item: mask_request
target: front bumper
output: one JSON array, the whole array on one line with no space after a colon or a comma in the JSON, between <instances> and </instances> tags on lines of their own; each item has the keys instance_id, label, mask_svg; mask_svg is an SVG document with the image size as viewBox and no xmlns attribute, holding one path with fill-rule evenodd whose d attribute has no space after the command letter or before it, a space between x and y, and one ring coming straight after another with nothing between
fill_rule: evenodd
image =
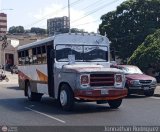
<instances>
[{"instance_id":1,"label":"front bumper","mask_svg":"<svg viewBox=\"0 0 160 132\"><path fill-rule=\"evenodd\" d=\"M74 92L75 98L79 98L80 99L93 101L104 100L113 100L123 98L127 96L128 90L124 88L122 89L111 88L109 89L99 89L83 90L75 90Z\"/></svg>"},{"instance_id":2,"label":"front bumper","mask_svg":"<svg viewBox=\"0 0 160 132\"><path fill-rule=\"evenodd\" d=\"M129 93L142 93L146 91L154 91L156 87L156 85L143 85L139 86L130 86L128 90L129 90Z\"/></svg>"}]
</instances>

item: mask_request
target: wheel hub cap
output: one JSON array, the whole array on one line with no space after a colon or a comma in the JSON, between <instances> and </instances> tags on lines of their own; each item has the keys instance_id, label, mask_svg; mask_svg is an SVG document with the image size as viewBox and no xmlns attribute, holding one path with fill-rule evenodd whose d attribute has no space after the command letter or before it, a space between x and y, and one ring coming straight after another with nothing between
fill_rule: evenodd
<instances>
[{"instance_id":1,"label":"wheel hub cap","mask_svg":"<svg viewBox=\"0 0 160 132\"><path fill-rule=\"evenodd\" d=\"M28 85L28 97L31 97L31 89Z\"/></svg>"},{"instance_id":2,"label":"wheel hub cap","mask_svg":"<svg viewBox=\"0 0 160 132\"><path fill-rule=\"evenodd\" d=\"M66 105L67 101L67 96L66 91L62 90L60 93L60 102L62 106Z\"/></svg>"}]
</instances>

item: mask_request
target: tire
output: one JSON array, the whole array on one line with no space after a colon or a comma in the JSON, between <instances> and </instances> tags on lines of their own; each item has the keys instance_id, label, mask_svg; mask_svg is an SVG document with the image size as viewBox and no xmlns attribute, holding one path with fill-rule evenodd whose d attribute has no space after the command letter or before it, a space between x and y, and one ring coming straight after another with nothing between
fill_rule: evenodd
<instances>
[{"instance_id":1,"label":"tire","mask_svg":"<svg viewBox=\"0 0 160 132\"><path fill-rule=\"evenodd\" d=\"M26 86L26 90L28 99L30 101L41 101L42 96L43 94L33 92L32 93L31 88L29 81Z\"/></svg>"},{"instance_id":2,"label":"tire","mask_svg":"<svg viewBox=\"0 0 160 132\"><path fill-rule=\"evenodd\" d=\"M74 95L72 91L71 90L70 86L69 86L66 84L62 84L62 86L60 88L59 95L59 99L58 100L63 110L67 111L71 111L73 109L74 105Z\"/></svg>"},{"instance_id":3,"label":"tire","mask_svg":"<svg viewBox=\"0 0 160 132\"><path fill-rule=\"evenodd\" d=\"M150 97L148 96L153 96L154 94L154 90L147 90L149 91L145 91L144 94L145 96Z\"/></svg>"},{"instance_id":4,"label":"tire","mask_svg":"<svg viewBox=\"0 0 160 132\"><path fill-rule=\"evenodd\" d=\"M125 84L125 88L127 88L127 96L128 98L131 94L131 93L127 84Z\"/></svg>"},{"instance_id":5,"label":"tire","mask_svg":"<svg viewBox=\"0 0 160 132\"><path fill-rule=\"evenodd\" d=\"M108 103L110 107L111 108L116 109L121 105L122 101L122 99L117 99L115 100L109 100Z\"/></svg>"}]
</instances>

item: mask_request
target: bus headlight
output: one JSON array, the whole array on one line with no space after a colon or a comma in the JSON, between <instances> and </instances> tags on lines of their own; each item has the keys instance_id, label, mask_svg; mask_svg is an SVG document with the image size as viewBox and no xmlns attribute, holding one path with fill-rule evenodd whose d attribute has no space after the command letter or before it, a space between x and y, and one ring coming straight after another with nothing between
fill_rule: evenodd
<instances>
[{"instance_id":1,"label":"bus headlight","mask_svg":"<svg viewBox=\"0 0 160 132\"><path fill-rule=\"evenodd\" d=\"M82 74L80 77L80 82L82 87L88 87L88 86L90 83L90 75L88 74Z\"/></svg>"},{"instance_id":2,"label":"bus headlight","mask_svg":"<svg viewBox=\"0 0 160 132\"><path fill-rule=\"evenodd\" d=\"M117 88L123 88L123 85L124 75L120 74L115 74L115 81L114 86Z\"/></svg>"}]
</instances>

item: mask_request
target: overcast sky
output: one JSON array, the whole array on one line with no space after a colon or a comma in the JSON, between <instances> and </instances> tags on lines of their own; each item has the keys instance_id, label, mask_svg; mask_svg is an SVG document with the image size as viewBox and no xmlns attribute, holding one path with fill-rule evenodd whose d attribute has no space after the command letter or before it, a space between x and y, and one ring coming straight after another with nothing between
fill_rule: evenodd
<instances>
[{"instance_id":1,"label":"overcast sky","mask_svg":"<svg viewBox=\"0 0 160 132\"><path fill-rule=\"evenodd\" d=\"M7 13L8 17L8 28L12 26L20 26L18 25L24 26L25 29L29 29L32 27L37 27L46 28L47 23L47 19L50 18L57 17L68 16L68 10L67 8L68 0L0 0L0 4L1 12ZM121 3L126 0L70 0L71 12L71 28L76 28L83 29L86 31L93 32L91 31L97 32L98 26L101 23L100 18L103 14L107 13L107 12L115 10L117 6L121 4Z\"/></svg>"}]
</instances>

